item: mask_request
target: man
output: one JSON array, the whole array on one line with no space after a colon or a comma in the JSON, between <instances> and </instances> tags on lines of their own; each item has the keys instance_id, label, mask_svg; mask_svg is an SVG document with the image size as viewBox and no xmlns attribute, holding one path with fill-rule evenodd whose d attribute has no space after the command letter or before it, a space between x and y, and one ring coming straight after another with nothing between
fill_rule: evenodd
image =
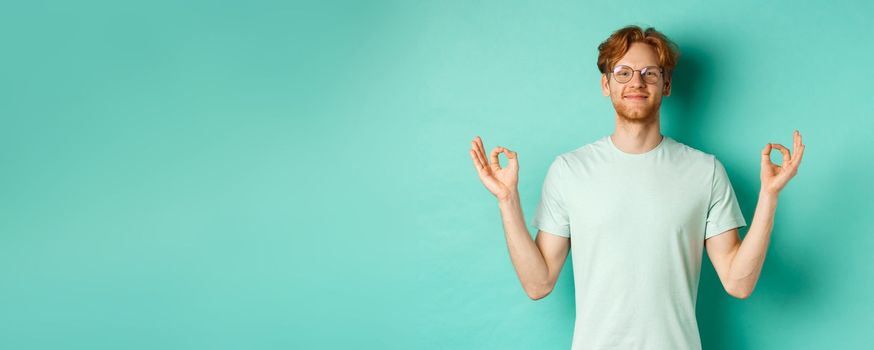
<instances>
[{"instance_id":1,"label":"man","mask_svg":"<svg viewBox=\"0 0 874 350\"><path fill-rule=\"evenodd\" d=\"M503 147L495 147L487 160L481 138L473 138L470 155L481 181L498 200L510 256L523 288L531 299L542 299L552 291L571 246L575 288L576 316L572 349L701 349L695 309L703 252L705 248L726 292L739 299L748 298L757 282L768 247L779 192L796 173L804 151L800 133L794 131L794 156L781 144L768 143L761 152L761 187L754 217L744 240L739 239L738 228L747 226L722 163L712 155L690 147L660 133L660 108L662 97L670 95L671 75L679 56L675 45L656 29L628 26L615 32L599 46L598 64L603 95L610 97L616 112L615 133L556 157L547 171L541 200L531 223L540 230L533 241L525 224L517 188L519 166L517 153ZM772 147L784 154L781 167L769 161ZM498 157L503 152L508 159L508 166L501 168Z\"/></svg>"}]
</instances>

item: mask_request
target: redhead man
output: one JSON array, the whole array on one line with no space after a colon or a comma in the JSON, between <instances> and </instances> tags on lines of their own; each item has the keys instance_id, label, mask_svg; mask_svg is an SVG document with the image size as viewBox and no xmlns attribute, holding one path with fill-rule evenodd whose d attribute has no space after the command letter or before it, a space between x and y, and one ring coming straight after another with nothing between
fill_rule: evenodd
<instances>
[{"instance_id":1,"label":"redhead man","mask_svg":"<svg viewBox=\"0 0 874 350\"><path fill-rule=\"evenodd\" d=\"M794 132L793 153L780 144L768 143L761 152L761 185L754 217L743 241L737 229L747 226L724 167L715 156L690 147L660 133L660 108L663 97L671 93L671 74L680 56L674 43L653 28L630 26L617 30L599 46L598 65L603 96L609 96L616 112L614 133L555 157L548 170L532 225L539 230L532 241L522 213L517 187L519 166L517 153L501 146L495 147L487 159L481 138L477 137L471 142L470 156L480 179L498 201L511 260L527 296L537 301L551 293L570 249L574 273L576 312L572 349L638 349L669 350L701 348L695 310L703 251L707 252L727 294L745 300L755 288L767 251L779 193L798 170L804 149L799 131ZM773 147L784 155L780 167L769 161ZM503 169L497 157L503 152L509 161Z\"/></svg>"}]
</instances>

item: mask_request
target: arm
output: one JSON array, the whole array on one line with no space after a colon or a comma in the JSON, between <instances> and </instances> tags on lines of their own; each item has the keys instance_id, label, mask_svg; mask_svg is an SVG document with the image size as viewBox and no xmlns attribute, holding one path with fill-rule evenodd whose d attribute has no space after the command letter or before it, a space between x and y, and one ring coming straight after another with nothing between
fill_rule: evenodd
<instances>
[{"instance_id":1,"label":"arm","mask_svg":"<svg viewBox=\"0 0 874 350\"><path fill-rule=\"evenodd\" d=\"M739 239L737 227L706 240L705 245L709 257L726 291L731 295L740 299L746 299L752 292L759 278L770 240L777 203L777 195L766 193L760 193L759 199L752 223L743 241Z\"/></svg>"},{"instance_id":2,"label":"arm","mask_svg":"<svg viewBox=\"0 0 874 350\"><path fill-rule=\"evenodd\" d=\"M471 143L470 155L475 169L480 179L489 191L498 199L505 235L512 263L527 295L534 300L541 299L551 292L568 254L570 238L549 234L540 234L545 231L539 231L535 242L531 237L524 220L517 188L518 178L518 158L516 153L502 147L495 147L490 154L490 163L486 158L481 139L477 136ZM501 169L498 157L499 153L504 153L508 159L508 165Z\"/></svg>"},{"instance_id":3,"label":"arm","mask_svg":"<svg viewBox=\"0 0 874 350\"><path fill-rule=\"evenodd\" d=\"M705 246L709 256L726 291L737 298L746 299L752 292L759 278L770 240L779 193L796 174L805 150L799 132L795 130L793 151L797 152L793 158L788 149L779 144L769 144L762 150L762 169L761 176L762 186L753 219L745 239L741 242L736 228L706 240ZM770 162L771 147L779 149L783 156L783 161L780 167Z\"/></svg>"},{"instance_id":4,"label":"arm","mask_svg":"<svg viewBox=\"0 0 874 350\"><path fill-rule=\"evenodd\" d=\"M544 234L545 231L539 230L536 239L532 240L523 218L518 194L515 193L505 199L499 201L505 235L511 260L524 289L530 298L534 300L540 299L551 293L567 257L570 244L569 238L551 234Z\"/></svg>"}]
</instances>

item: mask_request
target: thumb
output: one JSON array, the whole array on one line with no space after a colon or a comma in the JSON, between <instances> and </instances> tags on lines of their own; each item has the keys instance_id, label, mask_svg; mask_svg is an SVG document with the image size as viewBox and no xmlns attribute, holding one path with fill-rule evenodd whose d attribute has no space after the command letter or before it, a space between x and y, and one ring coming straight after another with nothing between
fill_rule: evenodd
<instances>
[{"instance_id":1,"label":"thumb","mask_svg":"<svg viewBox=\"0 0 874 350\"><path fill-rule=\"evenodd\" d=\"M504 152L508 159L508 163L514 166L518 167L518 156L516 152L510 150L505 148Z\"/></svg>"}]
</instances>

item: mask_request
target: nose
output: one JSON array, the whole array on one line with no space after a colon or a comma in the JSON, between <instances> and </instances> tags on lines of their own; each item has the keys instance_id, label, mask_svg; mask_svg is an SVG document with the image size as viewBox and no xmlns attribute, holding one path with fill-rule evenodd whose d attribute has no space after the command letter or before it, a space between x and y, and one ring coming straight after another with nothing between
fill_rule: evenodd
<instances>
[{"instance_id":1,"label":"nose","mask_svg":"<svg viewBox=\"0 0 874 350\"><path fill-rule=\"evenodd\" d=\"M641 87L645 87L646 83L643 79L640 71L633 71L631 80L628 82L629 86L634 87L640 86Z\"/></svg>"}]
</instances>

